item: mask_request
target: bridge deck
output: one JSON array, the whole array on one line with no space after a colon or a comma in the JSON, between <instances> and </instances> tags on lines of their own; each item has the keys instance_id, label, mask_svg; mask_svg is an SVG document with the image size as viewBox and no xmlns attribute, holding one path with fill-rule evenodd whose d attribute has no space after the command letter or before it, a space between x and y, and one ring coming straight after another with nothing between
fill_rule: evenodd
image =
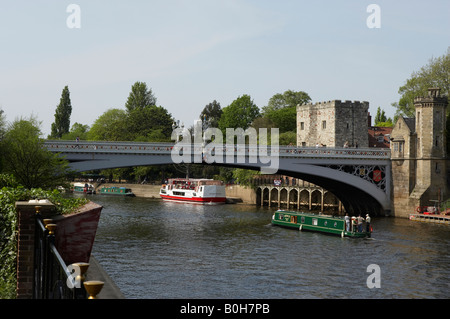
<instances>
[{"instance_id":1,"label":"bridge deck","mask_svg":"<svg viewBox=\"0 0 450 319\"><path fill-rule=\"evenodd\" d=\"M165 143L150 143L128 142L99 142L95 141L87 142L59 141L49 141L45 141L45 146L51 151L65 153L104 153L127 154L171 154L174 148L176 152L178 146L181 151L181 144ZM386 160L390 159L390 149L380 148L331 148L325 147L321 148L307 147L279 146L271 151L276 154L270 154L285 157L297 157L302 158L309 157L318 158L316 157L336 158L371 159ZM254 154L259 154L266 149L270 153L271 147L264 147L260 148L246 145L243 147L240 145L234 146L223 145L222 152L224 155L229 152L250 156ZM192 153L197 152L201 153L203 149L202 145L192 144L191 149Z\"/></svg>"}]
</instances>

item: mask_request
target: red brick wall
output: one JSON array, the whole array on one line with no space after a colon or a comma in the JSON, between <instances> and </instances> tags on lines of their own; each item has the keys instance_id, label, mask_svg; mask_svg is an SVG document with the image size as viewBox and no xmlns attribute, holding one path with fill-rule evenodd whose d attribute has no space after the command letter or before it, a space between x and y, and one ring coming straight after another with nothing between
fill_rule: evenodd
<instances>
[{"instance_id":1,"label":"red brick wall","mask_svg":"<svg viewBox=\"0 0 450 319\"><path fill-rule=\"evenodd\" d=\"M34 253L35 231L35 217L36 211L35 206L37 205L42 206L41 211L51 210L54 205L44 203L40 204L25 202L16 202L16 209L18 213L18 236L17 259L17 284L16 299L31 299L33 295L34 263Z\"/></svg>"}]
</instances>

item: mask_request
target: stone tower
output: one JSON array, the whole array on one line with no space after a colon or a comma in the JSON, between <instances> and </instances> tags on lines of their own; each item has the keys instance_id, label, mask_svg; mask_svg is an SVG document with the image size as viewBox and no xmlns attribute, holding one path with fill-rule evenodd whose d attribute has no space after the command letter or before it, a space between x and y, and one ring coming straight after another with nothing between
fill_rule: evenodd
<instances>
[{"instance_id":1,"label":"stone tower","mask_svg":"<svg viewBox=\"0 0 450 319\"><path fill-rule=\"evenodd\" d=\"M425 206L430 205L430 200L443 200L442 196L447 193L446 168L446 144L445 135L446 117L447 97L440 95L440 89L431 87L428 91L428 96L415 98L414 102L416 113L417 153L417 180L416 184L419 188L423 188L424 193L421 197L421 205Z\"/></svg>"},{"instance_id":2,"label":"stone tower","mask_svg":"<svg viewBox=\"0 0 450 319\"><path fill-rule=\"evenodd\" d=\"M329 147L343 147L346 141L351 146L368 147L368 116L369 102L332 100L332 101L306 104L297 106L297 146L308 147L313 147L317 144Z\"/></svg>"},{"instance_id":3,"label":"stone tower","mask_svg":"<svg viewBox=\"0 0 450 319\"><path fill-rule=\"evenodd\" d=\"M440 95L440 89L430 88L426 97L417 97L414 101L416 114L415 118L404 118L400 116L395 124L391 134L391 150L393 189L393 208L395 216L404 217L409 217L409 214L414 213L419 206L433 206L433 200L444 200L449 196L447 183L446 168L446 151L445 130L447 97Z\"/></svg>"}]
</instances>

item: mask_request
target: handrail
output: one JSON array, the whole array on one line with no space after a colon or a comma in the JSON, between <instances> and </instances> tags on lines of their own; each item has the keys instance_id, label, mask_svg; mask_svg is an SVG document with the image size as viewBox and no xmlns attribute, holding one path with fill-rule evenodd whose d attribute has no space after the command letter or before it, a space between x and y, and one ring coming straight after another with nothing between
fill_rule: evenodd
<instances>
[{"instance_id":1,"label":"handrail","mask_svg":"<svg viewBox=\"0 0 450 319\"><path fill-rule=\"evenodd\" d=\"M66 153L91 153L142 154L171 154L174 148L176 152L188 148L194 153L200 154L206 151L203 144L150 143L138 142L120 142L98 141L90 141L82 142L59 140L47 140L44 144L48 150L55 152ZM266 152L271 155L275 155L283 157L338 157L384 159L390 159L390 149L386 148L346 148L316 147L276 146L272 147L269 145L256 146L250 145L232 145L222 144L216 145L210 144L209 147L215 147L217 151L221 150L224 156L228 152L240 155L245 155L249 156L259 154L261 157L261 152Z\"/></svg>"},{"instance_id":2,"label":"handrail","mask_svg":"<svg viewBox=\"0 0 450 319\"><path fill-rule=\"evenodd\" d=\"M84 274L89 266L89 263L78 263L67 266L55 245L55 230L58 225L52 224L50 219L43 220L40 211L40 206L36 206L35 251L34 266L35 270L34 287L34 298L45 299L85 299L88 297L85 289L86 285ZM94 295L88 291L89 295L89 299L93 299L100 290L96 290ZM75 270L74 274L71 270Z\"/></svg>"}]
</instances>

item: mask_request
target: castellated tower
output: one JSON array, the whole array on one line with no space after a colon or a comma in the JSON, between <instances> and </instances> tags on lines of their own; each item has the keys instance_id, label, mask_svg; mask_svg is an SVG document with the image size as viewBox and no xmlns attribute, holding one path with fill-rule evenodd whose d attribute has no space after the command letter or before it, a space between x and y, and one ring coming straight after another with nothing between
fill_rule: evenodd
<instances>
[{"instance_id":1,"label":"castellated tower","mask_svg":"<svg viewBox=\"0 0 450 319\"><path fill-rule=\"evenodd\" d=\"M432 204L429 200L446 200L442 196L447 193L446 168L446 146L445 135L446 117L447 97L440 95L440 89L431 87L428 91L428 96L415 98L414 102L416 113L417 155L417 166L416 170L417 178L416 186L424 191L421 197L421 206L427 206Z\"/></svg>"},{"instance_id":2,"label":"castellated tower","mask_svg":"<svg viewBox=\"0 0 450 319\"><path fill-rule=\"evenodd\" d=\"M395 124L391 134L391 151L393 190L393 201L392 205L395 216L404 217L409 217L409 214L416 212L417 207L426 206L433 206L433 201L446 199L449 195L446 171L446 149L445 132L447 97L440 95L440 89L430 88L426 97L417 97L414 101L416 114L414 118L399 117Z\"/></svg>"},{"instance_id":3,"label":"castellated tower","mask_svg":"<svg viewBox=\"0 0 450 319\"><path fill-rule=\"evenodd\" d=\"M334 100L332 101L306 104L297 106L297 146L310 147L316 146L317 144L328 147L343 147L346 142L352 147L368 147L368 116L369 102L349 101Z\"/></svg>"}]
</instances>

